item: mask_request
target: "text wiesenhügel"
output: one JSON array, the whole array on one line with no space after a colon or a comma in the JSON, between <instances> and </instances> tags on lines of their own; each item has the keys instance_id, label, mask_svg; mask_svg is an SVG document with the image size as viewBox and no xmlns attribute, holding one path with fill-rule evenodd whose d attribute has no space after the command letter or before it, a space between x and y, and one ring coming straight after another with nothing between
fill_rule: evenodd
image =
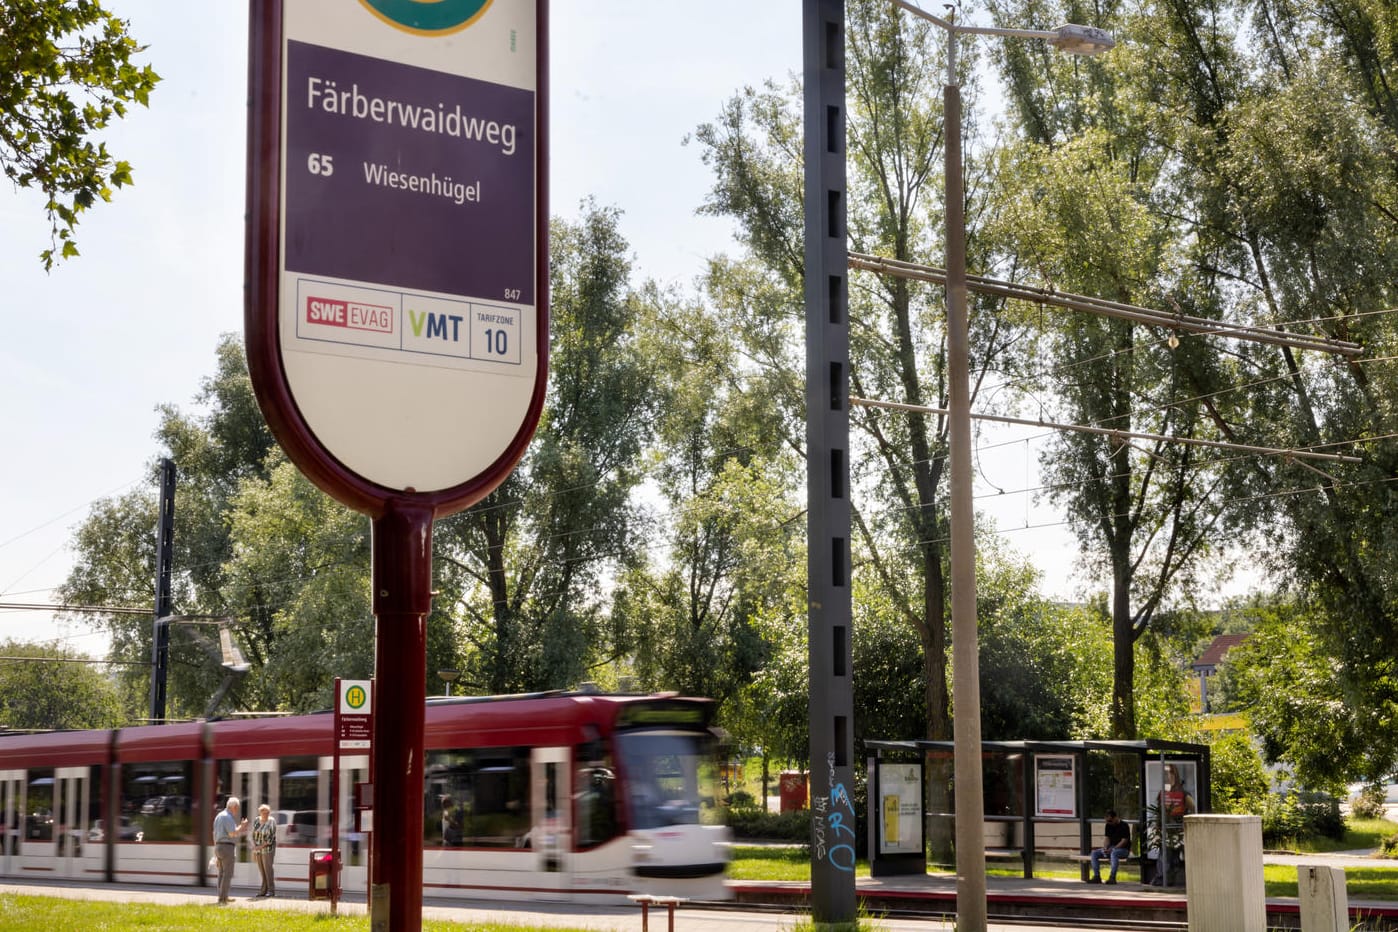
<instances>
[{"instance_id":1,"label":"text wiesenh\u00fcgel","mask_svg":"<svg viewBox=\"0 0 1398 932\"><path fill-rule=\"evenodd\" d=\"M502 155L513 156L516 146L516 125L469 116L463 113L459 103L449 110L444 103L438 103L436 108L362 94L356 82L347 90L338 88L337 81L308 76L306 105L308 109L318 109L325 112L399 126L498 146Z\"/></svg>"}]
</instances>

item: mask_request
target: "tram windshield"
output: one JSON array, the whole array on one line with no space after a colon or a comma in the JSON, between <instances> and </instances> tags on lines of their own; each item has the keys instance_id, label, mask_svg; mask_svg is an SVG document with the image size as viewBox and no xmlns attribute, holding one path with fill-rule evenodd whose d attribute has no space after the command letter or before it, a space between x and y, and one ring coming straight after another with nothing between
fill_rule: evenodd
<instances>
[{"instance_id":1,"label":"tram windshield","mask_svg":"<svg viewBox=\"0 0 1398 932\"><path fill-rule=\"evenodd\" d=\"M626 731L618 734L617 741L624 775L631 827L647 829L690 824L714 824L721 821L717 808L718 790L716 740L709 732L664 729Z\"/></svg>"}]
</instances>

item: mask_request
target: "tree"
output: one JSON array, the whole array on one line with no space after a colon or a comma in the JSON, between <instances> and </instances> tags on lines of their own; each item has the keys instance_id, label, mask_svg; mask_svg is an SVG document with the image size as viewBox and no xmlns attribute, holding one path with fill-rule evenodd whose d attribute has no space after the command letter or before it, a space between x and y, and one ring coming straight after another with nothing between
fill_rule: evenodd
<instances>
[{"instance_id":1,"label":"tree","mask_svg":"<svg viewBox=\"0 0 1398 932\"><path fill-rule=\"evenodd\" d=\"M46 199L45 210L50 226L50 247L39 255L46 271L59 261L79 254L73 234L81 213L99 200L110 201L113 188L132 183L131 165L113 158L95 136L115 119L123 117L132 102L145 106L159 78L150 65L139 66L131 59L144 50L127 32L128 23L103 10L99 0L9 0L0 6L0 166L18 188L37 188Z\"/></svg>"},{"instance_id":2,"label":"tree","mask_svg":"<svg viewBox=\"0 0 1398 932\"><path fill-rule=\"evenodd\" d=\"M715 262L707 287L716 307L742 314L741 339L751 357L774 369L772 403L781 404L790 444L799 450L803 412L803 235L801 152L801 102L798 88L769 84L760 91L749 88L731 99L716 121L699 127L695 135L716 178L705 211L735 218L748 257ZM903 16L888 4L861 2L849 5L846 20L848 100L848 229L852 249L923 262L938 241L941 110L936 80L943 70L926 22ZM875 575L887 607L918 640L922 658L926 735L935 739L951 736L946 674L947 612L944 418L869 409L853 414L851 464L858 571ZM946 402L941 293L899 278L880 279L849 286L851 391L860 396L945 408ZM1005 337L999 318L981 317L982 366L997 358ZM977 214L972 204L971 254L978 255Z\"/></svg>"},{"instance_id":3,"label":"tree","mask_svg":"<svg viewBox=\"0 0 1398 932\"><path fill-rule=\"evenodd\" d=\"M555 222L551 230L552 354L548 395L538 431L525 458L506 481L473 508L437 524L437 560L441 563L439 607L460 621L462 686L489 694L576 685L615 656L599 592L606 568L625 565L634 547L635 513L629 495L639 480L639 458L655 417L653 362L636 351L634 327L650 297L630 286L631 271L617 211L587 203L577 223Z\"/></svg>"},{"instance_id":4,"label":"tree","mask_svg":"<svg viewBox=\"0 0 1398 932\"><path fill-rule=\"evenodd\" d=\"M1110 627L1098 609L1055 605L1037 595L1039 573L1023 558L991 538L978 551L978 614L980 637L982 734L985 740L1056 740L1102 736L1106 724L1101 714L1110 696L1112 660Z\"/></svg>"},{"instance_id":5,"label":"tree","mask_svg":"<svg viewBox=\"0 0 1398 932\"><path fill-rule=\"evenodd\" d=\"M653 518L652 546L637 553L636 563L620 578L613 604L613 626L624 638L631 667L642 687L713 697L723 708L748 683L788 626L793 591L804 591L804 575L800 570L802 507L796 494L800 462L785 440L781 409L768 404L764 374L745 357L730 322L710 309L669 299L656 302L641 329L641 354L655 361L659 402L650 474L666 512ZM769 747L774 743L759 733L736 734L741 742ZM751 719L761 732L762 716Z\"/></svg>"},{"instance_id":6,"label":"tree","mask_svg":"<svg viewBox=\"0 0 1398 932\"><path fill-rule=\"evenodd\" d=\"M463 670L462 686L493 693L574 685L614 654L603 599L596 596L606 567L624 563L632 547L633 508L628 497L637 480L639 455L654 420L651 364L633 351L633 329L648 296L631 291L616 212L590 207L582 223L556 223L553 235L554 362L545 416L523 464L487 499L464 514L437 524L434 570L434 608L428 620L428 668ZM329 704L331 676L367 675L373 665L374 625L369 606L368 522L316 490L276 449L254 399L240 342L230 335L219 344L217 372L202 385L197 416L166 406L157 436L180 469L176 506L174 602L179 613L226 617L252 668L233 698L247 708L305 710ZM61 591L65 602L149 606L153 597L155 501L143 491L97 504L76 534L77 561ZM171 636L170 717L201 716L223 676L198 628L180 626ZM114 659L150 657L150 623L124 614L101 619L112 635ZM138 667L122 674L131 715L141 715L149 675Z\"/></svg>"},{"instance_id":7,"label":"tree","mask_svg":"<svg viewBox=\"0 0 1398 932\"><path fill-rule=\"evenodd\" d=\"M118 691L104 672L100 662L71 657L67 651L54 646L5 640L0 646L0 723L4 728L20 730L62 730L118 727L126 723Z\"/></svg>"},{"instance_id":8,"label":"tree","mask_svg":"<svg viewBox=\"0 0 1398 932\"><path fill-rule=\"evenodd\" d=\"M216 372L204 381L195 400L204 413L190 416L173 405L164 406L156 440L177 465L172 601L177 613L237 617L244 649L256 656L266 656L267 644L259 639L269 626L263 601L241 605L231 600L227 565L235 555L228 516L243 482L266 478L274 443L255 402L239 337L225 334L216 348ZM59 592L61 600L78 604L144 607L154 603L155 526L158 462L152 460L150 487L97 503L74 536L75 562ZM210 646L197 627L176 626L171 632L168 689L170 718L202 715L224 675L210 655ZM117 614L99 617L112 639L111 659L130 663L151 657L151 622L139 616ZM149 669L122 667L119 677L131 716L145 716L149 686Z\"/></svg>"},{"instance_id":9,"label":"tree","mask_svg":"<svg viewBox=\"0 0 1398 932\"><path fill-rule=\"evenodd\" d=\"M1334 661L1325 625L1317 623L1316 615L1293 602L1279 600L1251 606L1256 624L1249 639L1229 652L1225 672L1230 703L1246 710L1253 730L1261 739L1262 753L1269 762L1286 761L1302 785L1316 788L1337 787L1355 779L1379 779L1391 772L1398 752L1398 723L1391 705L1373 705L1372 697L1355 689L1346 670Z\"/></svg>"},{"instance_id":10,"label":"tree","mask_svg":"<svg viewBox=\"0 0 1398 932\"><path fill-rule=\"evenodd\" d=\"M1256 191L1287 212L1321 193L1296 168L1315 163L1297 148L1288 164L1259 165L1255 153L1236 161L1255 108L1287 95L1292 76L1276 64L1300 49L1273 56L1273 4L1239 1L1206 4L1110 4L1096 8L1097 22L1125 40L1101 65L1083 65L1008 43L1002 61L1025 139L1007 157L999 209L1006 261L1055 287L1211 319L1274 326L1276 303L1259 301L1271 273L1255 265L1259 215L1241 202ZM1055 321L1044 337L1055 365L1045 378L1066 419L1081 424L1147 432L1171 438L1163 443L1074 434L1062 436L1043 457L1052 497L1065 507L1087 554L1101 557L1110 574L1116 655L1112 735L1128 739L1138 734L1133 645L1171 602L1189 602L1205 561L1261 513L1287 467L1258 457L1206 455L1175 440L1197 438L1278 447L1311 445L1261 423L1294 406L1276 397L1287 390L1274 369L1292 351L1227 344L1210 336L1166 334L1131 322L1076 314ZM1047 21L1079 12L1072 3L998 2L991 5L1000 22ZM1273 143L1288 136L1271 117L1254 125ZM1238 39L1252 13L1255 35L1272 34L1254 46Z\"/></svg>"}]
</instances>

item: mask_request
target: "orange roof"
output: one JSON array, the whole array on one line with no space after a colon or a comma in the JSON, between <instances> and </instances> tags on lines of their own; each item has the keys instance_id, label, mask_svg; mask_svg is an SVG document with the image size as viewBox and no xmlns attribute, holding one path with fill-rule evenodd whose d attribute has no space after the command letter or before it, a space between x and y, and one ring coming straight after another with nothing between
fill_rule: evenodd
<instances>
[{"instance_id":1,"label":"orange roof","mask_svg":"<svg viewBox=\"0 0 1398 932\"><path fill-rule=\"evenodd\" d=\"M1215 667L1229 650L1248 639L1249 633L1229 634L1216 636L1206 649L1192 665L1195 669Z\"/></svg>"}]
</instances>

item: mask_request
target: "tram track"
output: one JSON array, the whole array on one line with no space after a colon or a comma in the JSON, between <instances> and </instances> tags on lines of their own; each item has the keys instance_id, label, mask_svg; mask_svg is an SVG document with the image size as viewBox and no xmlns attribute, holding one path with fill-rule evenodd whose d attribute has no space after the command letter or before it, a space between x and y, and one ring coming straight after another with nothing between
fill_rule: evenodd
<instances>
[{"instance_id":1,"label":"tram track","mask_svg":"<svg viewBox=\"0 0 1398 932\"><path fill-rule=\"evenodd\" d=\"M1127 932L1177 932L1188 929L1188 921L1135 919L1115 917L1092 917L1056 915L1045 913L993 913L988 913L988 919L995 923L1066 929L1091 930L1123 930ZM801 912L786 904L727 901L692 901L685 908L719 912L740 912L790 916ZM866 912L872 918L955 922L955 912L937 908L904 908L893 909L871 909Z\"/></svg>"}]
</instances>

